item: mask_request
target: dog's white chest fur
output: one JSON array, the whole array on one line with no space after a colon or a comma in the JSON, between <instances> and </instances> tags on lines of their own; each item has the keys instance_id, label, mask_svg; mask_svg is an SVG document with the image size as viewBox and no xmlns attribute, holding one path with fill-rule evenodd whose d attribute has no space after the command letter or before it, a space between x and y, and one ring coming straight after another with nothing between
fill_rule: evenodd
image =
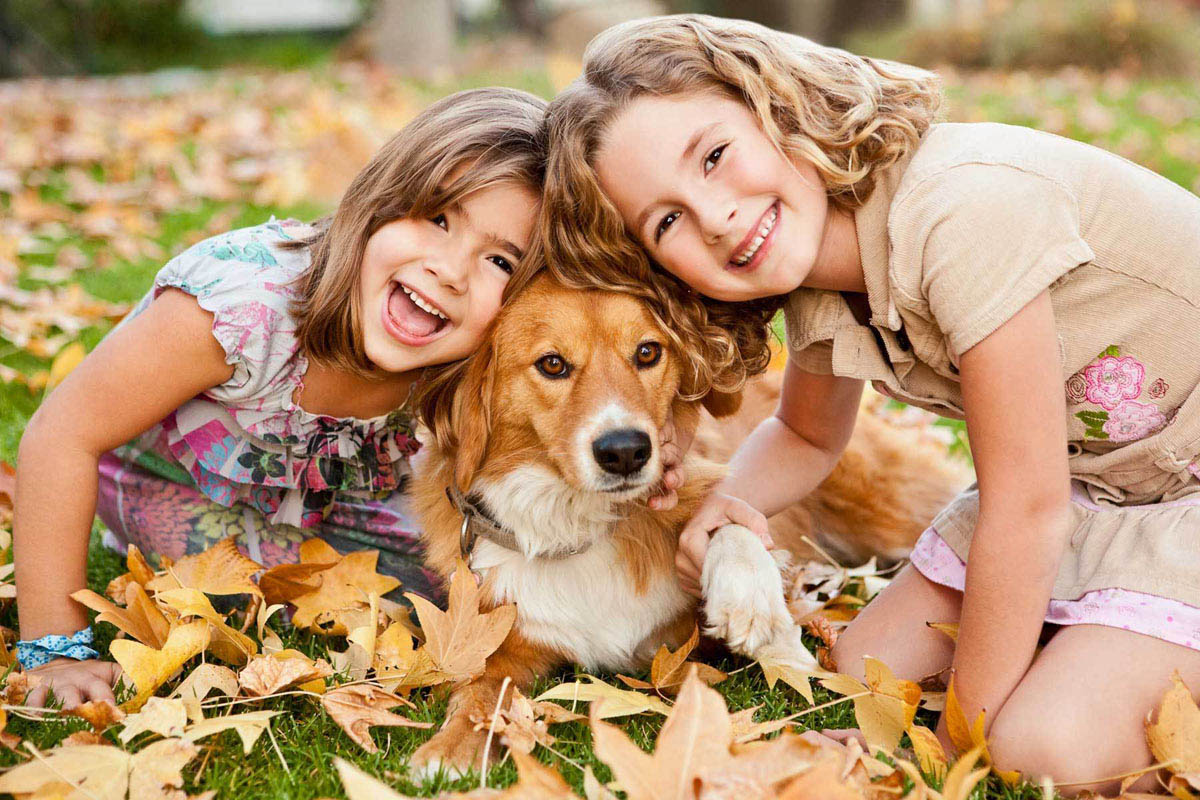
<instances>
[{"instance_id":1,"label":"dog's white chest fur","mask_svg":"<svg viewBox=\"0 0 1200 800\"><path fill-rule=\"evenodd\" d=\"M470 566L491 579L496 601L517 604L519 632L531 641L554 648L589 670L626 670L644 667L660 642L647 642L649 635L687 608L692 601L681 589L673 573L652 580L644 593L638 595L610 540L601 540L583 553L561 560L540 559L528 560L522 555L484 540L478 543Z\"/></svg>"}]
</instances>

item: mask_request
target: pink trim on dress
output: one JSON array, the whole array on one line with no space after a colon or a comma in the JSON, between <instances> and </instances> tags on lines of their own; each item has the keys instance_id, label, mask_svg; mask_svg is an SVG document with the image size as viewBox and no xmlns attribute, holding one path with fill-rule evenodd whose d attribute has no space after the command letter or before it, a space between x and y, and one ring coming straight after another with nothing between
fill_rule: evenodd
<instances>
[{"instance_id":1,"label":"pink trim on dress","mask_svg":"<svg viewBox=\"0 0 1200 800\"><path fill-rule=\"evenodd\" d=\"M1200 650L1200 609L1178 601L1149 594L1116 588L1089 591L1076 600L1050 600L1045 618L1047 622L1060 625L1093 624L1117 628L1153 637L1194 650ZM913 566L932 582L960 591L964 591L966 565L931 526L920 537L910 556ZM1195 501L1177 501L1158 505L1197 505Z\"/></svg>"}]
</instances>

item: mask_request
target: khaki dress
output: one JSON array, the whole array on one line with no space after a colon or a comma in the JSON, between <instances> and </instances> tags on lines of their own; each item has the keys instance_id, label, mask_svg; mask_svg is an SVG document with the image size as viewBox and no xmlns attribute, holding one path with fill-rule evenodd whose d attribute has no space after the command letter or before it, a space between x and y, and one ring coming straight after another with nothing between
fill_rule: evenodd
<instances>
[{"instance_id":1,"label":"khaki dress","mask_svg":"<svg viewBox=\"0 0 1200 800\"><path fill-rule=\"evenodd\" d=\"M1067 413L1069 464L1073 481L1072 534L1056 580L1047 620L1116 625L1200 650L1200 198L1155 173L1098 148L1031 129L988 123L934 125L913 154L881 173L876 190L854 214L870 312L862 325L840 292L799 288L785 305L789 358L807 371L869 380L879 392L946 417L963 418L958 358L1048 288L1055 316ZM978 490L971 486L938 515L913 552L914 564L931 579L961 589L978 509ZM1023 386L1012 386L1009 401L1023 403Z\"/></svg>"}]
</instances>

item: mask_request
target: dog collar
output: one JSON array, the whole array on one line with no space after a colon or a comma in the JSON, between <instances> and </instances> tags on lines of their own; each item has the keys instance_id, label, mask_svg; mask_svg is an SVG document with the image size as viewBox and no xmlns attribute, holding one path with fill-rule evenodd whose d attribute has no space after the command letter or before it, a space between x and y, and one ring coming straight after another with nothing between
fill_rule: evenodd
<instances>
[{"instance_id":1,"label":"dog collar","mask_svg":"<svg viewBox=\"0 0 1200 800\"><path fill-rule=\"evenodd\" d=\"M503 548L520 553L524 552L521 548L514 533L494 520L479 503L465 496L455 485L446 487L446 495L450 503L463 517L460 533L460 555L468 560L479 538L483 538ZM536 557L556 560L568 558L586 551L591 546L590 542L582 547L565 549L540 554Z\"/></svg>"}]
</instances>

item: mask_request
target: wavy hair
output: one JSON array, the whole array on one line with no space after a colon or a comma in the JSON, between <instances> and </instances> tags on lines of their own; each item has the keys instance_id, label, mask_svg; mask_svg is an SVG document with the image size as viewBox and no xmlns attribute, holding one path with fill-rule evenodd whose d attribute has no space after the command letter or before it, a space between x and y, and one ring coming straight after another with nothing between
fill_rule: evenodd
<instances>
[{"instance_id":1,"label":"wavy hair","mask_svg":"<svg viewBox=\"0 0 1200 800\"><path fill-rule=\"evenodd\" d=\"M806 159L816 166L834 206L849 210L864 204L875 186L876 170L888 167L914 149L936 116L941 102L940 84L935 74L903 64L862 57L750 22L689 14L637 20L614 26L599 34L586 48L582 75L550 103L546 118L548 157L542 216L548 268L567 285L623 291L648 300L691 369L683 390L689 397L740 389L748 377L765 369L770 359L770 322L785 300L784 295L735 304L703 297L656 264L626 228L616 208L601 189L592 161L613 119L638 97L716 91L746 104L767 136L790 160Z\"/></svg>"}]
</instances>

